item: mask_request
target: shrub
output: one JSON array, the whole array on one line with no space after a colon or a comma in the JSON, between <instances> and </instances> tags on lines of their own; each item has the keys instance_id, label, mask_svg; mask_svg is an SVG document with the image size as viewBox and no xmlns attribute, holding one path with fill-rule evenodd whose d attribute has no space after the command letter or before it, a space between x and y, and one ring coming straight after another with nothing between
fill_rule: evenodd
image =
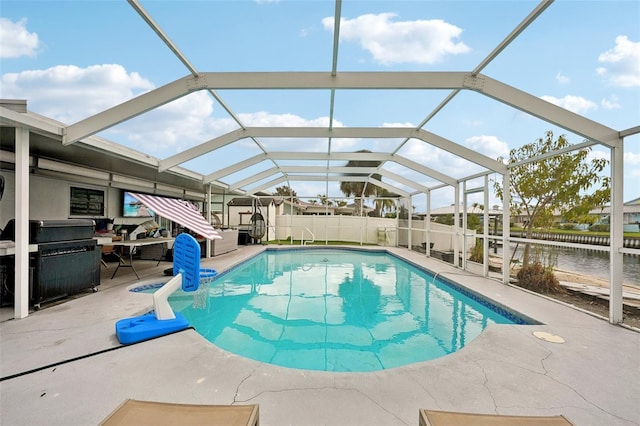
<instances>
[{"instance_id":1,"label":"shrub","mask_svg":"<svg viewBox=\"0 0 640 426\"><path fill-rule=\"evenodd\" d=\"M609 224L595 224L590 226L589 225L589 230L593 232L609 232L610 228Z\"/></svg>"},{"instance_id":2,"label":"shrub","mask_svg":"<svg viewBox=\"0 0 640 426\"><path fill-rule=\"evenodd\" d=\"M484 257L484 249L483 240L481 239L476 239L475 245L474 246L471 251L470 256L470 260L474 262L481 263L483 263Z\"/></svg>"},{"instance_id":3,"label":"shrub","mask_svg":"<svg viewBox=\"0 0 640 426\"><path fill-rule=\"evenodd\" d=\"M523 265L517 274L518 282L518 286L525 288L529 290L543 294L551 294L564 293L565 291L555 276L551 267L545 267L541 262L535 262L527 265Z\"/></svg>"}]
</instances>

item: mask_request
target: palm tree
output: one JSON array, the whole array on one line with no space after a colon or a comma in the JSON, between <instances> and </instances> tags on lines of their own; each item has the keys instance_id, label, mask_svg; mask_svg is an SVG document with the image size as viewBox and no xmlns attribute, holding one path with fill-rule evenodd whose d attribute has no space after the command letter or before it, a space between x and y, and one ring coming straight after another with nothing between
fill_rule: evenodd
<instances>
[{"instance_id":1,"label":"palm tree","mask_svg":"<svg viewBox=\"0 0 640 426\"><path fill-rule=\"evenodd\" d=\"M356 182L342 181L340 184L340 190L348 197L355 196L356 211L358 215L362 216L363 208L363 197L369 197L375 194L379 188L377 186L363 182ZM346 167L368 167L366 168L377 167L380 165L380 161L370 160L349 160ZM371 177L378 180L381 180L381 174L372 174ZM352 173L347 176L369 176L369 174L364 174ZM368 150L360 150L356 153L372 153Z\"/></svg>"},{"instance_id":2,"label":"palm tree","mask_svg":"<svg viewBox=\"0 0 640 426\"><path fill-rule=\"evenodd\" d=\"M396 194L392 193L386 189L377 187L376 197L375 204L375 213L376 217L383 217L383 212L387 211L392 212L396 210L396 204L394 200L389 197L398 197Z\"/></svg>"},{"instance_id":3,"label":"palm tree","mask_svg":"<svg viewBox=\"0 0 640 426\"><path fill-rule=\"evenodd\" d=\"M333 204L333 203L331 200L330 201L326 195L318 194L317 196L319 199L320 200L320 204L330 206L334 205Z\"/></svg>"}]
</instances>

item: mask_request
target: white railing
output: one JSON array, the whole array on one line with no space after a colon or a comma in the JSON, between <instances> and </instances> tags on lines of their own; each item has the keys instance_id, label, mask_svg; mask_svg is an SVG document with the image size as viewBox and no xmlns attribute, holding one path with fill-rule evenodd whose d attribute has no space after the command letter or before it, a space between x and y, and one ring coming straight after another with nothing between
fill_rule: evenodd
<instances>
[{"instance_id":1,"label":"white railing","mask_svg":"<svg viewBox=\"0 0 640 426\"><path fill-rule=\"evenodd\" d=\"M301 245L305 245L316 242L315 241L315 236L311 230L307 227L303 229L301 233ZM311 239L306 241L304 239L304 233L305 229L311 236Z\"/></svg>"}]
</instances>

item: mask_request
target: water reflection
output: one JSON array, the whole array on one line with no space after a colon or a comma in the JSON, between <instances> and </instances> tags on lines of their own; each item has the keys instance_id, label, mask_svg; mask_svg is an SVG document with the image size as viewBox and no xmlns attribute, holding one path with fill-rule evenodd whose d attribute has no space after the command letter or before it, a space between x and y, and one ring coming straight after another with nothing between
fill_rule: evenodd
<instances>
[{"instance_id":1,"label":"water reflection","mask_svg":"<svg viewBox=\"0 0 640 426\"><path fill-rule=\"evenodd\" d=\"M338 296L342 299L342 309L345 315L344 320L347 323L367 327L373 326L382 319L378 315L381 291L379 286L375 285L371 280L362 276L362 270L361 265L354 265L353 272L353 278L347 274L339 286Z\"/></svg>"},{"instance_id":2,"label":"water reflection","mask_svg":"<svg viewBox=\"0 0 640 426\"><path fill-rule=\"evenodd\" d=\"M540 245L534 245L535 249L543 252L544 259L550 259L557 269L607 279L609 278L610 261L608 252L586 249L563 247ZM623 282L631 284L640 284L640 256L627 254L623 254ZM517 249L516 258L521 258L524 247L524 243L511 245L512 251ZM501 254L501 248L497 252Z\"/></svg>"},{"instance_id":3,"label":"water reflection","mask_svg":"<svg viewBox=\"0 0 640 426\"><path fill-rule=\"evenodd\" d=\"M365 253L349 250L313 250L303 251L265 252L253 260L221 276L212 283L206 309L197 309L180 296L171 299L172 306L183 313L200 334L223 349L256 360L293 368L334 371L374 371L432 359L456 351L473 339L490 323L510 323L508 319L443 284L433 280L432 276L386 253Z\"/></svg>"}]
</instances>

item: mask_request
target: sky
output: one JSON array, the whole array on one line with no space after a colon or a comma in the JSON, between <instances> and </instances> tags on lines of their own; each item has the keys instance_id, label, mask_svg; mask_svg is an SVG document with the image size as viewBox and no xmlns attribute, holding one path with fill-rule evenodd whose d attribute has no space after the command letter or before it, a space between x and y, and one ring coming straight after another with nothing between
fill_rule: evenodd
<instances>
[{"instance_id":1,"label":"sky","mask_svg":"<svg viewBox=\"0 0 640 426\"><path fill-rule=\"evenodd\" d=\"M0 99L27 99L28 110L70 124L190 74L190 73L126 1L54 1L2 0L0 7ZM482 70L483 74L619 131L640 125L640 1L556 1L512 43ZM489 54L539 3L532 1L379 1L343 0L337 71L470 71L477 67ZM198 71L331 71L334 2L323 0L146 1L139 2ZM510 150L543 137L547 131L566 136L571 143L581 143L584 138L471 91L462 91L422 128L492 158L507 157ZM238 124L208 92L201 90L97 134L102 137L162 159L238 128ZM353 90L336 92L333 127L416 127L446 98L450 91ZM326 91L228 91L217 93L245 126L327 126L330 121L330 94ZM476 165L425 143L413 139L400 147L400 155L457 178L471 175L479 170ZM204 175L262 152L252 140L242 140L182 165ZM640 198L640 134L624 139L624 201ZM356 151L393 152L402 140L347 140L332 140L331 151ZM327 152L327 140L259 140L267 150ZM338 182L290 182L299 196L342 197ZM438 182L388 162L384 168L428 187ZM274 165L266 161L220 180L231 184ZM451 189L432 191L431 208L452 204ZM597 144L589 155L609 158L609 149ZM425 198L411 200L418 211L425 211ZM499 203L492 194L490 204Z\"/></svg>"}]
</instances>

